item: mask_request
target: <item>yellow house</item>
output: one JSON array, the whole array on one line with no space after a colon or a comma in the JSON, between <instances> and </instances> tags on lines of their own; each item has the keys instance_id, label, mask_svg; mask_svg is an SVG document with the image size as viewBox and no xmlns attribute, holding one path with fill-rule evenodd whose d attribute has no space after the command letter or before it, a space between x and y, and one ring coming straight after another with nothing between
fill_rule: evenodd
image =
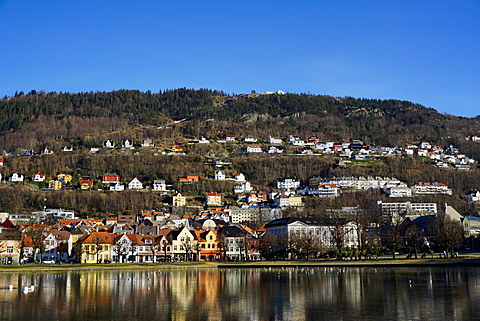
<instances>
[{"instance_id":1,"label":"yellow house","mask_svg":"<svg viewBox=\"0 0 480 321\"><path fill-rule=\"evenodd\" d=\"M20 254L22 242L22 233L14 228L4 228L0 226L0 264L18 264L20 259Z\"/></svg>"},{"instance_id":2,"label":"yellow house","mask_svg":"<svg viewBox=\"0 0 480 321\"><path fill-rule=\"evenodd\" d=\"M48 182L48 188L54 190L61 190L63 186L62 182L56 180L52 180Z\"/></svg>"},{"instance_id":3,"label":"yellow house","mask_svg":"<svg viewBox=\"0 0 480 321\"><path fill-rule=\"evenodd\" d=\"M154 146L154 141L150 139L145 139L141 141L141 147L154 147L155 145Z\"/></svg>"},{"instance_id":4,"label":"yellow house","mask_svg":"<svg viewBox=\"0 0 480 321\"><path fill-rule=\"evenodd\" d=\"M176 193L172 198L172 206L185 206L186 204L186 196L184 196L180 193Z\"/></svg>"},{"instance_id":5,"label":"yellow house","mask_svg":"<svg viewBox=\"0 0 480 321\"><path fill-rule=\"evenodd\" d=\"M301 196L297 194L294 194L289 196L289 200L290 206L303 206L304 204Z\"/></svg>"},{"instance_id":6,"label":"yellow house","mask_svg":"<svg viewBox=\"0 0 480 321\"><path fill-rule=\"evenodd\" d=\"M71 183L72 179L73 179L72 175L66 174L58 174L57 176L57 180L61 182L66 185L66 184Z\"/></svg>"},{"instance_id":7,"label":"yellow house","mask_svg":"<svg viewBox=\"0 0 480 321\"><path fill-rule=\"evenodd\" d=\"M113 236L106 232L94 232L89 235L82 237L77 241L76 246L80 251L80 263L102 263L111 261L111 248L113 240Z\"/></svg>"}]
</instances>

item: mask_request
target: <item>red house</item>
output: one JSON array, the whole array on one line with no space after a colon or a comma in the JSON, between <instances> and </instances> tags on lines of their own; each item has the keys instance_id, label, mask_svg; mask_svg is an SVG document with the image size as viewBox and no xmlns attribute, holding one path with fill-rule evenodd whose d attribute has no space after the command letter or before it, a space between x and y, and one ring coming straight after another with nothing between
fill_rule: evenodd
<instances>
[{"instance_id":1,"label":"red house","mask_svg":"<svg viewBox=\"0 0 480 321\"><path fill-rule=\"evenodd\" d=\"M120 183L120 181L121 177L119 175L115 174L104 174L101 179L102 183L108 184L111 183Z\"/></svg>"}]
</instances>

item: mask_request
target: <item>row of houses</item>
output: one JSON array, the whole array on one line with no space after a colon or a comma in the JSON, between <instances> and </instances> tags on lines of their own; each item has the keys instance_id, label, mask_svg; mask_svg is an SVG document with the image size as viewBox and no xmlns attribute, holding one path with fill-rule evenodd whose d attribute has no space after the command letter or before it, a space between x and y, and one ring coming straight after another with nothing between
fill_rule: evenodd
<instances>
[{"instance_id":1,"label":"row of houses","mask_svg":"<svg viewBox=\"0 0 480 321\"><path fill-rule=\"evenodd\" d=\"M0 225L0 255L2 263L19 263L33 261L94 263L179 261L258 260L265 251L274 251L287 244L291 247L306 241L300 238L308 236L310 241L321 244L322 248L354 248L358 246L360 232L383 237L382 244L388 244L388 235L375 232L375 229L385 229L393 222L397 222L399 226L411 224L425 225L427 221L435 218L437 214L437 207L435 203L413 203L407 202L387 203L378 201L373 210L365 210L357 207L328 210L324 218L302 217L273 217L257 231L239 223L233 225L226 220L212 219L200 214L193 219L187 216L179 217L173 226L168 223L174 220L173 215L159 212L145 213L138 215L123 215L103 220L71 219L62 219L52 225L42 224L14 224L14 219L5 219ZM463 216L450 206L444 204L443 213L452 219L462 223L465 238L480 236L480 217ZM360 227L354 217L362 216L371 221L376 209L380 211L382 219ZM238 217L244 219L256 212L236 208ZM276 239L276 244L271 243L271 236ZM268 234L267 240L262 238Z\"/></svg>"},{"instance_id":2,"label":"row of houses","mask_svg":"<svg viewBox=\"0 0 480 321\"><path fill-rule=\"evenodd\" d=\"M330 178L316 177L309 178L308 186L301 188L297 188L297 192L302 195L316 195L322 197L338 197L342 190L359 190L380 189L390 197L410 197L413 195L429 194L446 195L452 195L452 190L445 184L437 182L420 182L409 188L407 184L395 178L383 177L334 177Z\"/></svg>"}]
</instances>

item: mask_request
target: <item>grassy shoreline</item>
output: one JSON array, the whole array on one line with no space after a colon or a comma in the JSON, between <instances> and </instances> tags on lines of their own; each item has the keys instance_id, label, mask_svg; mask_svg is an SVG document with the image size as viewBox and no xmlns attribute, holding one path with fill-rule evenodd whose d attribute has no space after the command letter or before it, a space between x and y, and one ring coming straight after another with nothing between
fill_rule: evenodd
<instances>
[{"instance_id":1,"label":"grassy shoreline","mask_svg":"<svg viewBox=\"0 0 480 321\"><path fill-rule=\"evenodd\" d=\"M270 267L274 268L303 266L301 267L420 267L438 267L457 266L480 267L480 253L468 253L457 258L449 259L434 258L413 259L382 257L378 259L360 260L346 260L342 261L330 260L296 261L266 261L244 262L193 262L171 263L132 263L110 264L39 264L17 265L6 265L0 266L0 273L5 272L11 272L74 271L97 270L109 270L156 269L219 268L249 268Z\"/></svg>"}]
</instances>

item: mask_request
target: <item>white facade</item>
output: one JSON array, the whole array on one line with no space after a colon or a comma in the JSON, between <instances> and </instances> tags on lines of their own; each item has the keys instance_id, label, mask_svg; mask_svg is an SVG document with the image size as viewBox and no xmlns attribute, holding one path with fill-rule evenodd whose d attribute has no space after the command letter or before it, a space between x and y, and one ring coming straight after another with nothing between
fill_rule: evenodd
<instances>
[{"instance_id":1,"label":"white facade","mask_svg":"<svg viewBox=\"0 0 480 321\"><path fill-rule=\"evenodd\" d=\"M24 180L24 176L20 174L16 173L14 173L9 177L9 181L14 182L23 182Z\"/></svg>"},{"instance_id":2,"label":"white facade","mask_svg":"<svg viewBox=\"0 0 480 321\"><path fill-rule=\"evenodd\" d=\"M256 145L247 145L246 148L246 152L249 153L262 153L263 151L260 145L254 144Z\"/></svg>"},{"instance_id":3,"label":"white facade","mask_svg":"<svg viewBox=\"0 0 480 321\"><path fill-rule=\"evenodd\" d=\"M242 193L251 192L252 190L252 188L250 182L245 182L239 185L234 186L234 193Z\"/></svg>"},{"instance_id":4,"label":"white facade","mask_svg":"<svg viewBox=\"0 0 480 321\"><path fill-rule=\"evenodd\" d=\"M131 189L143 189L143 184L138 180L139 179L135 177L128 185L128 188Z\"/></svg>"},{"instance_id":5,"label":"white facade","mask_svg":"<svg viewBox=\"0 0 480 321\"><path fill-rule=\"evenodd\" d=\"M384 187L383 190L389 197L411 197L412 195L412 191L409 187L402 183L396 186Z\"/></svg>"},{"instance_id":6,"label":"white facade","mask_svg":"<svg viewBox=\"0 0 480 321\"><path fill-rule=\"evenodd\" d=\"M226 173L222 170L216 170L214 175L214 179L216 180L220 180L222 181L226 179L225 174Z\"/></svg>"},{"instance_id":7,"label":"white facade","mask_svg":"<svg viewBox=\"0 0 480 321\"><path fill-rule=\"evenodd\" d=\"M336 185L332 184L320 184L316 187L306 187L303 192L306 195L315 195L319 197L336 197L340 196L340 190Z\"/></svg>"},{"instance_id":8,"label":"white facade","mask_svg":"<svg viewBox=\"0 0 480 321\"><path fill-rule=\"evenodd\" d=\"M452 190L448 188L449 187L445 184L436 182L429 183L431 182L422 182L415 184L412 188L413 193L418 194L441 194L452 195Z\"/></svg>"},{"instance_id":9,"label":"white facade","mask_svg":"<svg viewBox=\"0 0 480 321\"><path fill-rule=\"evenodd\" d=\"M470 191L470 193L466 195L465 200L471 202L475 202L480 201L480 191L476 190L472 191Z\"/></svg>"},{"instance_id":10,"label":"white facade","mask_svg":"<svg viewBox=\"0 0 480 321\"><path fill-rule=\"evenodd\" d=\"M289 241L296 234L312 235L316 236L319 243L326 247L335 248L336 246L333 236L333 232L335 227L326 223L321 223L311 218L286 218L282 219L278 219L270 222L264 227L267 231L279 237L286 235L288 235ZM347 247L356 247L358 244L358 238L355 224L352 221L342 226L344 230L343 244Z\"/></svg>"},{"instance_id":11,"label":"white facade","mask_svg":"<svg viewBox=\"0 0 480 321\"><path fill-rule=\"evenodd\" d=\"M270 144L282 144L282 139L277 138L269 137L269 140Z\"/></svg>"},{"instance_id":12,"label":"white facade","mask_svg":"<svg viewBox=\"0 0 480 321\"><path fill-rule=\"evenodd\" d=\"M125 187L126 186L120 183L112 183L111 185L110 183L109 190L114 191L124 191Z\"/></svg>"},{"instance_id":13,"label":"white facade","mask_svg":"<svg viewBox=\"0 0 480 321\"><path fill-rule=\"evenodd\" d=\"M167 186L165 182L165 180L156 180L153 182L153 186L152 189L156 191L167 191Z\"/></svg>"},{"instance_id":14,"label":"white facade","mask_svg":"<svg viewBox=\"0 0 480 321\"><path fill-rule=\"evenodd\" d=\"M282 178L277 180L277 188L280 189L295 189L299 187L300 185L300 180L293 178Z\"/></svg>"}]
</instances>

